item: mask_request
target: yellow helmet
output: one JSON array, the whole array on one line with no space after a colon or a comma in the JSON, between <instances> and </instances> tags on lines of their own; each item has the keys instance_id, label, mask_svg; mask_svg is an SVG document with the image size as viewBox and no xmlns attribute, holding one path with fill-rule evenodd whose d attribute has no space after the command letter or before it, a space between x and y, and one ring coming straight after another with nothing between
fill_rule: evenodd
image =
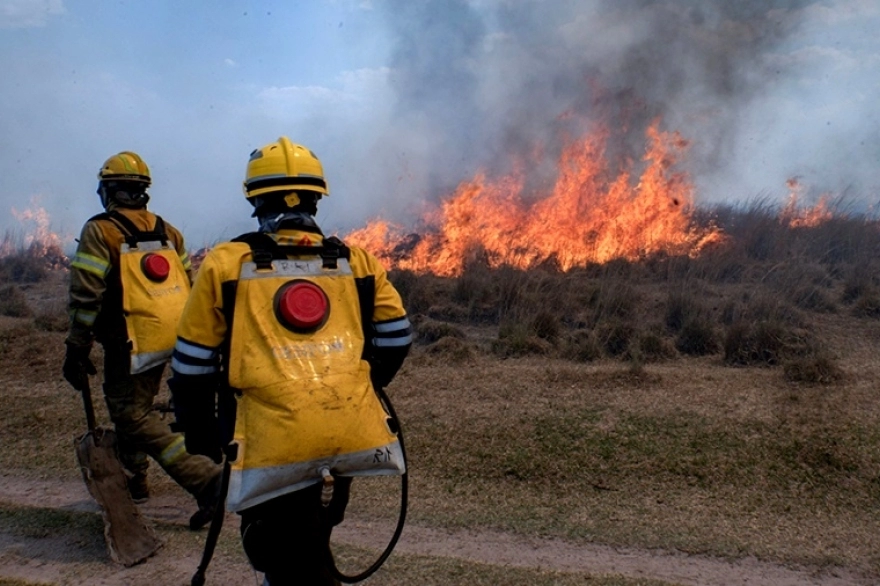
<instances>
[{"instance_id":1,"label":"yellow helmet","mask_svg":"<svg viewBox=\"0 0 880 586\"><path fill-rule=\"evenodd\" d=\"M330 195L323 172L322 164L313 152L301 145L293 143L286 137L281 136L278 140L252 152L247 167L246 178L243 184L244 193L251 203L255 203L254 198L277 191L288 191L303 190L317 192L323 195ZM285 198L291 208L299 202L299 198L293 193Z\"/></svg>"},{"instance_id":2,"label":"yellow helmet","mask_svg":"<svg viewBox=\"0 0 880 586\"><path fill-rule=\"evenodd\" d=\"M101 168L98 174L99 181L133 181L145 183L148 187L151 183L151 178L149 168L140 156L133 152L128 151L124 151L108 158Z\"/></svg>"}]
</instances>

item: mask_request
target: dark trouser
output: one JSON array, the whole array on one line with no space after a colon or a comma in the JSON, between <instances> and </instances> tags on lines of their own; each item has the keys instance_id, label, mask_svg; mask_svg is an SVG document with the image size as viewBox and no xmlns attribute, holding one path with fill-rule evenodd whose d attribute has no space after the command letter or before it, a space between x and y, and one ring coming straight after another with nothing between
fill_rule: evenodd
<instances>
[{"instance_id":1,"label":"dark trouser","mask_svg":"<svg viewBox=\"0 0 880 586\"><path fill-rule=\"evenodd\" d=\"M251 563L256 570L264 572L270 586L335 586L339 584L333 577L328 567L331 556L329 543L332 528L342 522L350 493L351 478L336 477L333 499L328 507L322 506L320 499L322 487L320 483L241 511L241 535L244 549Z\"/></svg>"},{"instance_id":2,"label":"dark trouser","mask_svg":"<svg viewBox=\"0 0 880 586\"><path fill-rule=\"evenodd\" d=\"M205 456L194 456L186 452L182 434L172 432L169 426L153 408L153 402L159 391L164 370L164 364L135 375L130 374L130 353L125 345L104 343L104 394L110 417L115 426L119 442L120 459L132 474L146 472L148 464L146 456L152 457L180 486L197 497L220 472L220 466Z\"/></svg>"}]
</instances>

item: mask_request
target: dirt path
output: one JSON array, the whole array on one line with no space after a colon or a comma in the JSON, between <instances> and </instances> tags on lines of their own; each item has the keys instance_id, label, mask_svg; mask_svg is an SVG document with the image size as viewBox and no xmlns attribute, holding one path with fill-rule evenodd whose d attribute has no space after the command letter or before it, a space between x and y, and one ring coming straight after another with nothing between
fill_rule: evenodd
<instances>
[{"instance_id":1,"label":"dirt path","mask_svg":"<svg viewBox=\"0 0 880 586\"><path fill-rule=\"evenodd\" d=\"M505 566L603 574L616 574L633 578L651 578L689 586L863 586L872 583L844 569L824 569L790 568L753 559L731 561L676 553L614 548L549 539L531 538L496 532L444 531L409 524L406 528L396 549L398 553L450 558ZM127 569L107 565L102 543L85 544L64 537L63 532L36 537L22 537L0 526L0 577L71 584L127 585L188 584L199 555L179 555L167 547L146 564ZM82 483L39 480L0 475L0 504L7 506L37 507L71 511L98 511ZM386 541L392 529L388 526L354 518L334 534L334 542L370 548ZM164 523L185 525L192 505L181 495L160 495L141 507L147 517ZM210 574L217 583L256 584L259 578L244 565L231 563L221 557L212 563ZM230 515L230 526L236 526L235 520Z\"/></svg>"}]
</instances>

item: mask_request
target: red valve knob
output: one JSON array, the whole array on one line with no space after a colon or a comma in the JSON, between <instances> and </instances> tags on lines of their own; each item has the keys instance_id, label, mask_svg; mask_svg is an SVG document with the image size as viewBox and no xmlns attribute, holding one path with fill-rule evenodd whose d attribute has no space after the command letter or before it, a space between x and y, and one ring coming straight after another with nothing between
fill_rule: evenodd
<instances>
[{"instance_id":1,"label":"red valve knob","mask_svg":"<svg viewBox=\"0 0 880 586\"><path fill-rule=\"evenodd\" d=\"M144 274L151 280L157 282L161 282L166 280L170 273L170 265L167 259L160 255L152 253L148 253L142 258L141 265Z\"/></svg>"},{"instance_id":2,"label":"red valve knob","mask_svg":"<svg viewBox=\"0 0 880 586\"><path fill-rule=\"evenodd\" d=\"M296 330L310 330L322 325L327 316L329 305L327 297L323 290L312 282L306 281L295 281L284 286L279 292L277 306L282 323Z\"/></svg>"}]
</instances>

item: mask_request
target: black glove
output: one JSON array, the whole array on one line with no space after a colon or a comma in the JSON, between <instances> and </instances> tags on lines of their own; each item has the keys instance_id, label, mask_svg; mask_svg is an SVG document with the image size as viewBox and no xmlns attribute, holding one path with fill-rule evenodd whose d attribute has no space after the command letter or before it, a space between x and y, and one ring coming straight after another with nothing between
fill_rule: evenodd
<instances>
[{"instance_id":1,"label":"black glove","mask_svg":"<svg viewBox=\"0 0 880 586\"><path fill-rule=\"evenodd\" d=\"M393 347L373 348L372 353L366 358L371 367L370 377L374 388L384 388L389 385L402 365L410 349L410 345L399 347Z\"/></svg>"},{"instance_id":2,"label":"black glove","mask_svg":"<svg viewBox=\"0 0 880 586\"><path fill-rule=\"evenodd\" d=\"M219 463L222 461L222 452L220 444L218 427L216 418L210 417L200 421L199 420L191 421L184 431L185 446L188 453L195 455L203 455L211 458L214 462Z\"/></svg>"},{"instance_id":3,"label":"black glove","mask_svg":"<svg viewBox=\"0 0 880 586\"><path fill-rule=\"evenodd\" d=\"M68 344L65 358L63 366L63 377L79 392L85 391L88 387L88 375L97 375L97 371L89 356L91 346L77 346Z\"/></svg>"},{"instance_id":4,"label":"black glove","mask_svg":"<svg viewBox=\"0 0 880 586\"><path fill-rule=\"evenodd\" d=\"M215 413L215 404L217 377L212 375L204 376L181 376L176 373L167 382L172 394L171 400L175 414L175 421L171 426L172 431L184 433L186 452L196 455L205 455L219 464L222 460L222 454L218 422Z\"/></svg>"}]
</instances>

